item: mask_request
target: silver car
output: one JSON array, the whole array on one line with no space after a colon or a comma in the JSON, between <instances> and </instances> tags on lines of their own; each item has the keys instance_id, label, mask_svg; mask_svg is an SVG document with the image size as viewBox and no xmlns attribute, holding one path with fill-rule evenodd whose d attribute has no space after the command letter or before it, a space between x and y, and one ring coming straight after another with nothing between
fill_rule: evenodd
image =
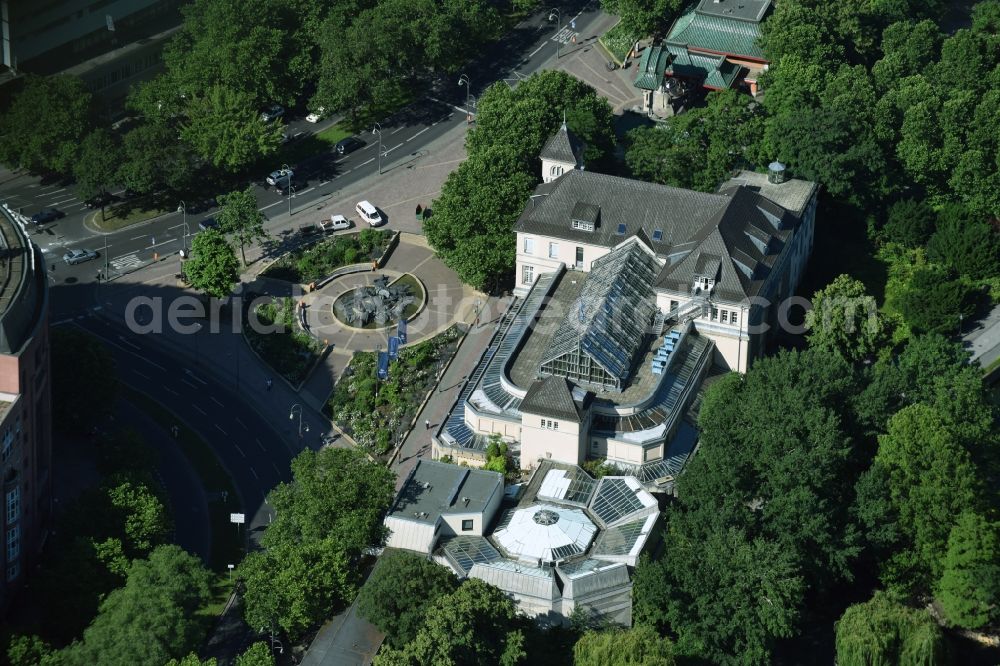
<instances>
[{"instance_id":1,"label":"silver car","mask_svg":"<svg viewBox=\"0 0 1000 666\"><path fill-rule=\"evenodd\" d=\"M75 249L73 250L69 250L63 257L64 262L69 265L74 265L86 262L95 259L99 256L97 252L89 249Z\"/></svg>"}]
</instances>

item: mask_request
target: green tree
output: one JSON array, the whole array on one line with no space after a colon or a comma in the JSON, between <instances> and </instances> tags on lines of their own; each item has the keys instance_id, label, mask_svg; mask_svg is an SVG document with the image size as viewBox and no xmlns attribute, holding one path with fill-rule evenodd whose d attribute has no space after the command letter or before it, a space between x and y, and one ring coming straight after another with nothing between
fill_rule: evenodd
<instances>
[{"instance_id":1,"label":"green tree","mask_svg":"<svg viewBox=\"0 0 1000 666\"><path fill-rule=\"evenodd\" d=\"M902 409L889 420L887 432L880 437L874 464L885 469L889 495L898 517L898 528L904 540L883 567L883 578L886 583L903 590L929 590L941 576L949 532L955 516L977 507L982 490L981 481L970 455L957 440L948 423L935 408L924 404L915 404Z\"/></svg>"},{"instance_id":2,"label":"green tree","mask_svg":"<svg viewBox=\"0 0 1000 666\"><path fill-rule=\"evenodd\" d=\"M923 200L907 199L894 203L889 209L887 221L884 228L885 241L898 243L908 248L913 248L925 245L933 233L937 217L933 209Z\"/></svg>"},{"instance_id":3,"label":"green tree","mask_svg":"<svg viewBox=\"0 0 1000 666\"><path fill-rule=\"evenodd\" d=\"M992 523L978 513L964 512L958 518L949 534L942 575L936 587L936 595L949 622L967 629L977 629L997 619L1000 614L1000 539L1000 529L996 523Z\"/></svg>"},{"instance_id":4,"label":"green tree","mask_svg":"<svg viewBox=\"0 0 1000 666\"><path fill-rule=\"evenodd\" d=\"M177 140L177 130L166 122L146 122L126 133L122 141L123 155L118 175L125 186L139 193L150 193L163 189L182 191L190 187L194 182L198 167L198 161L187 144Z\"/></svg>"},{"instance_id":5,"label":"green tree","mask_svg":"<svg viewBox=\"0 0 1000 666\"><path fill-rule=\"evenodd\" d=\"M6 656L10 666L39 666L51 661L53 650L49 644L36 635L16 635L11 638L7 648Z\"/></svg>"},{"instance_id":6,"label":"green tree","mask_svg":"<svg viewBox=\"0 0 1000 666\"><path fill-rule=\"evenodd\" d=\"M239 244L243 265L247 264L245 252L246 245L265 240L268 236L264 226L264 216L258 209L253 187L249 186L246 190L232 192L219 198L220 209L217 218L222 232L232 236Z\"/></svg>"},{"instance_id":7,"label":"green tree","mask_svg":"<svg viewBox=\"0 0 1000 666\"><path fill-rule=\"evenodd\" d=\"M642 179L669 185L705 191L715 191L720 182L728 178L734 168L750 166L758 161L759 137L764 128L763 109L745 95L733 90L711 92L707 97L705 107L695 108L676 116L657 126L632 130L629 134L630 143L626 153L626 162L633 174Z\"/></svg>"},{"instance_id":8,"label":"green tree","mask_svg":"<svg viewBox=\"0 0 1000 666\"><path fill-rule=\"evenodd\" d=\"M60 327L51 331L52 398L53 408L61 417L53 422L57 429L73 432L88 431L100 423L112 410L118 393L119 383L110 352L95 338L75 328Z\"/></svg>"},{"instance_id":9,"label":"green tree","mask_svg":"<svg viewBox=\"0 0 1000 666\"><path fill-rule=\"evenodd\" d=\"M424 557L402 551L387 551L359 593L358 606L360 613L386 635L390 646L401 648L412 641L423 624L427 608L442 596L454 592L459 582L449 570L428 560Z\"/></svg>"},{"instance_id":10,"label":"green tree","mask_svg":"<svg viewBox=\"0 0 1000 666\"><path fill-rule=\"evenodd\" d=\"M69 75L37 76L28 74L25 78L23 89L14 97L8 110L0 119L0 158L7 166L35 171L49 171L64 175L71 173L81 142L93 126L92 111L92 96L81 79Z\"/></svg>"},{"instance_id":11,"label":"green tree","mask_svg":"<svg viewBox=\"0 0 1000 666\"><path fill-rule=\"evenodd\" d=\"M660 637L653 628L645 625L637 625L630 629L624 630L616 629L601 631L588 631L578 640L573 649L573 666L672 666L676 663L671 643L668 639Z\"/></svg>"},{"instance_id":12,"label":"green tree","mask_svg":"<svg viewBox=\"0 0 1000 666\"><path fill-rule=\"evenodd\" d=\"M182 658L178 659L174 658L167 662L166 666L216 666L217 662L216 658L210 658L206 660L202 661L196 653L192 652Z\"/></svg>"},{"instance_id":13,"label":"green tree","mask_svg":"<svg viewBox=\"0 0 1000 666\"><path fill-rule=\"evenodd\" d=\"M203 624L195 613L207 603L210 596L210 575L197 558L172 545L157 547L146 560L138 560L131 566L125 586L110 593L103 601L98 615L84 633L83 640L67 649L70 664L131 664L160 666L172 658L179 658L196 648L203 636Z\"/></svg>"},{"instance_id":14,"label":"green tree","mask_svg":"<svg viewBox=\"0 0 1000 666\"><path fill-rule=\"evenodd\" d=\"M433 205L434 215L424 222L424 231L430 244L445 263L459 274L463 281L477 288L493 285L514 266L516 253L514 245L513 225L523 209L536 178L522 170L518 157L512 150L498 146L466 160L445 181L440 195Z\"/></svg>"},{"instance_id":15,"label":"green tree","mask_svg":"<svg viewBox=\"0 0 1000 666\"><path fill-rule=\"evenodd\" d=\"M630 32L641 37L656 34L662 34L667 31L685 4L680 0L601 0L601 6L609 13L619 16L623 25Z\"/></svg>"},{"instance_id":16,"label":"green tree","mask_svg":"<svg viewBox=\"0 0 1000 666\"><path fill-rule=\"evenodd\" d=\"M1000 234L986 220L970 215L961 206L953 205L944 208L940 213L937 229L930 238L928 244L928 256L932 260L954 268L960 274L976 280L988 278L1000 277Z\"/></svg>"},{"instance_id":17,"label":"green tree","mask_svg":"<svg viewBox=\"0 0 1000 666\"><path fill-rule=\"evenodd\" d=\"M243 614L247 624L256 630L269 629L274 623L295 640L335 610L344 607L354 594L357 575L341 545L331 538L296 544L286 543L268 546L266 550L250 553L239 566L238 574L245 584L243 599Z\"/></svg>"},{"instance_id":18,"label":"green tree","mask_svg":"<svg viewBox=\"0 0 1000 666\"><path fill-rule=\"evenodd\" d=\"M362 451L334 448L327 448L316 452L305 450L291 462L293 482L279 484L269 495L269 501L277 516L264 535L264 544L269 547L283 543L298 543L331 538L346 552L356 559L366 549L383 545L387 532L381 520L395 496L395 474L383 466L372 463Z\"/></svg>"},{"instance_id":19,"label":"green tree","mask_svg":"<svg viewBox=\"0 0 1000 666\"><path fill-rule=\"evenodd\" d=\"M134 554L144 554L149 552L153 547L166 541L172 526L172 522L168 511L158 496L144 483L128 476L122 475L111 480L106 487L108 503L116 515L115 521L123 524L125 541L128 545L128 552Z\"/></svg>"},{"instance_id":20,"label":"green tree","mask_svg":"<svg viewBox=\"0 0 1000 666\"><path fill-rule=\"evenodd\" d=\"M73 166L73 170L77 185L78 196L85 200L97 196L101 196L101 218L105 219L105 204L104 197L117 181L119 168L122 161L122 150L115 138L108 130L100 128L94 130L84 138L80 146L79 154Z\"/></svg>"},{"instance_id":21,"label":"green tree","mask_svg":"<svg viewBox=\"0 0 1000 666\"><path fill-rule=\"evenodd\" d=\"M247 93L220 85L215 85L204 92L190 97L185 108L185 118L181 124L181 138L189 144L197 154L216 167L229 172L237 172L249 166L260 158L274 153L278 148L282 134L281 125L277 123L269 125L262 120L252 97Z\"/></svg>"},{"instance_id":22,"label":"green tree","mask_svg":"<svg viewBox=\"0 0 1000 666\"><path fill-rule=\"evenodd\" d=\"M839 354L849 361L856 362L872 358L883 345L886 334L886 326L874 298L868 295L863 284L843 273L826 287L816 292L812 299L812 309L806 313L805 324L809 330L808 337L810 345L824 348Z\"/></svg>"},{"instance_id":23,"label":"green tree","mask_svg":"<svg viewBox=\"0 0 1000 666\"><path fill-rule=\"evenodd\" d=\"M467 579L455 592L440 597L429 607L424 623L412 641L399 651L385 645L374 660L378 666L422 666L426 664L499 664L503 666L513 666L525 659L523 631L517 627L517 611L515 605L501 590L477 579Z\"/></svg>"},{"instance_id":24,"label":"green tree","mask_svg":"<svg viewBox=\"0 0 1000 666\"><path fill-rule=\"evenodd\" d=\"M850 606L836 623L836 661L841 666L889 666L893 664L923 664L927 666L944 666L950 663L946 640L940 628L927 611L908 608L893 600L883 592L876 592L875 596L867 602Z\"/></svg>"},{"instance_id":25,"label":"green tree","mask_svg":"<svg viewBox=\"0 0 1000 666\"><path fill-rule=\"evenodd\" d=\"M237 657L236 662L236 666L274 666L275 662L274 656L271 648L267 643L258 641L250 646L245 652Z\"/></svg>"},{"instance_id":26,"label":"green tree","mask_svg":"<svg viewBox=\"0 0 1000 666\"><path fill-rule=\"evenodd\" d=\"M191 247L191 257L184 265L184 271L187 278L193 286L210 296L221 300L228 297L239 280L239 261L233 248L219 231L209 229L194 236Z\"/></svg>"},{"instance_id":27,"label":"green tree","mask_svg":"<svg viewBox=\"0 0 1000 666\"><path fill-rule=\"evenodd\" d=\"M957 333L962 319L971 315L975 309L975 295L966 283L957 278L953 270L931 265L915 271L902 296L900 305L904 319L911 329L917 332L946 333Z\"/></svg>"}]
</instances>

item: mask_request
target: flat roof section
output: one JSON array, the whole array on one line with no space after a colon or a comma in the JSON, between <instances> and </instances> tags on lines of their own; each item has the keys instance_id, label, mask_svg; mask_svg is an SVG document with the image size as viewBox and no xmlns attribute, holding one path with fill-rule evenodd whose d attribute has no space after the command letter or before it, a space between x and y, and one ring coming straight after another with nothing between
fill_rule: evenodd
<instances>
[{"instance_id":1,"label":"flat roof section","mask_svg":"<svg viewBox=\"0 0 1000 666\"><path fill-rule=\"evenodd\" d=\"M479 513L484 511L491 498L503 489L503 477L500 473L457 466L421 458L400 491L390 513L399 517L432 524L443 514L464 513Z\"/></svg>"}]
</instances>

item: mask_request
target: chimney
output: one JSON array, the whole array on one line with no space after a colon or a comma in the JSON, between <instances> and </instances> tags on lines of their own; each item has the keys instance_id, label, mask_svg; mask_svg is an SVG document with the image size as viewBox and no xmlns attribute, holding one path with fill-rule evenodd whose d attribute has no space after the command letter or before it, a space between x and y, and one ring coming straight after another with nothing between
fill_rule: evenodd
<instances>
[{"instance_id":1,"label":"chimney","mask_svg":"<svg viewBox=\"0 0 1000 666\"><path fill-rule=\"evenodd\" d=\"M774 161L768 165L768 182L774 184L780 184L786 182L786 167L781 163L777 161Z\"/></svg>"}]
</instances>

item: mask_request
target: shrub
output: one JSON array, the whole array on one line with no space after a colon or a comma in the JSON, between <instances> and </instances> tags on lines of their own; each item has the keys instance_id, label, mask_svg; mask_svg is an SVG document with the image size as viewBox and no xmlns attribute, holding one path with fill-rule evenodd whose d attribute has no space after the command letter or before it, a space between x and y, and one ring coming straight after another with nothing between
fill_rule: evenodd
<instances>
[{"instance_id":1,"label":"shrub","mask_svg":"<svg viewBox=\"0 0 1000 666\"><path fill-rule=\"evenodd\" d=\"M883 230L885 241L898 243L908 248L915 248L925 245L934 231L936 216L935 212L925 201L908 199L897 202L890 207L887 221Z\"/></svg>"}]
</instances>

